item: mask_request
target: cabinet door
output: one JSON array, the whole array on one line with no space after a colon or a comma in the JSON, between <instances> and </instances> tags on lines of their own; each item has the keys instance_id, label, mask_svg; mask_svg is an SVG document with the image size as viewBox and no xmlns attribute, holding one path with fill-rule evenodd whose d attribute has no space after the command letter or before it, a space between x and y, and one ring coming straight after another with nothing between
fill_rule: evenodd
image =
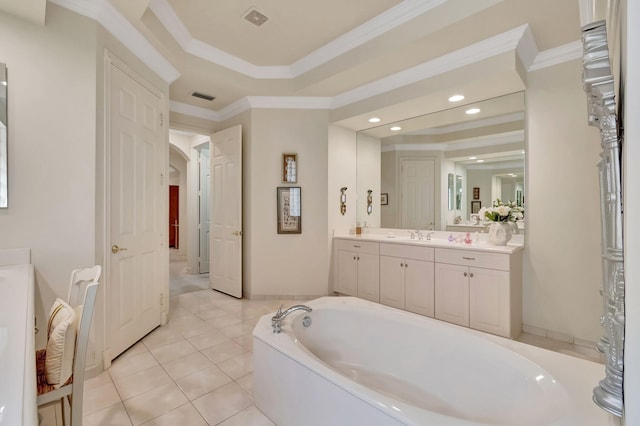
<instances>
[{"instance_id":1,"label":"cabinet door","mask_svg":"<svg viewBox=\"0 0 640 426\"><path fill-rule=\"evenodd\" d=\"M400 309L405 309L405 260L401 258L386 256L380 256L380 303Z\"/></svg>"},{"instance_id":2,"label":"cabinet door","mask_svg":"<svg viewBox=\"0 0 640 426\"><path fill-rule=\"evenodd\" d=\"M342 294L354 296L357 296L357 253L344 250L338 250L338 286L337 291Z\"/></svg>"},{"instance_id":3,"label":"cabinet door","mask_svg":"<svg viewBox=\"0 0 640 426\"><path fill-rule=\"evenodd\" d=\"M425 261L409 260L406 262L407 266L405 269L405 290L406 294L405 305L405 310L434 318L434 263Z\"/></svg>"},{"instance_id":4,"label":"cabinet door","mask_svg":"<svg viewBox=\"0 0 640 426\"><path fill-rule=\"evenodd\" d=\"M380 284L379 277L379 254L357 253L357 296L374 302L379 302L379 288Z\"/></svg>"},{"instance_id":5,"label":"cabinet door","mask_svg":"<svg viewBox=\"0 0 640 426\"><path fill-rule=\"evenodd\" d=\"M464 266L436 263L435 266L435 318L467 327L469 326L469 287L468 268Z\"/></svg>"},{"instance_id":6,"label":"cabinet door","mask_svg":"<svg viewBox=\"0 0 640 426\"><path fill-rule=\"evenodd\" d=\"M479 330L507 337L510 337L510 316L509 273L505 271L501 271L478 268L470 268L470 278L469 282L470 292L470 327Z\"/></svg>"}]
</instances>

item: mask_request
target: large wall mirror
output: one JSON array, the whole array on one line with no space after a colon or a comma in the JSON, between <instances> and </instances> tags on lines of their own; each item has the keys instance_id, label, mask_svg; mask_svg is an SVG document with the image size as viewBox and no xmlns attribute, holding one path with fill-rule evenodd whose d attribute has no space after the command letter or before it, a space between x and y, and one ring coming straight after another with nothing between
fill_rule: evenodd
<instances>
[{"instance_id":1,"label":"large wall mirror","mask_svg":"<svg viewBox=\"0 0 640 426\"><path fill-rule=\"evenodd\" d=\"M481 224L477 224L474 215L482 207L488 207L497 199L515 202L525 207L525 106L524 91L490 99L359 131L357 135L357 175L358 197L357 220L373 227L412 229L456 230L456 226L483 228ZM386 193L386 205L376 204L377 215L366 215L366 189L372 189L374 198ZM518 225L524 230L526 219Z\"/></svg>"},{"instance_id":2,"label":"large wall mirror","mask_svg":"<svg viewBox=\"0 0 640 426\"><path fill-rule=\"evenodd\" d=\"M7 81L7 72L6 65L0 62L0 208L8 208L8 159L7 155L8 147L8 123L7 118L8 114L7 93L8 86Z\"/></svg>"}]
</instances>

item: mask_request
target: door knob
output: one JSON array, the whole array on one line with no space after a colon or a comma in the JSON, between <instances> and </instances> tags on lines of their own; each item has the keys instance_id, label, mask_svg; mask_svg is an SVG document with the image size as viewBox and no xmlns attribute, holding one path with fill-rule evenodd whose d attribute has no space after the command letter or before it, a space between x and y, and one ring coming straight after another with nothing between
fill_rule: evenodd
<instances>
[{"instance_id":1,"label":"door knob","mask_svg":"<svg viewBox=\"0 0 640 426\"><path fill-rule=\"evenodd\" d=\"M236 231L232 233L232 234L236 236L240 236L242 235L242 231Z\"/></svg>"},{"instance_id":2,"label":"door knob","mask_svg":"<svg viewBox=\"0 0 640 426\"><path fill-rule=\"evenodd\" d=\"M128 249L126 248L120 248L120 247L116 245L112 245L111 250L112 253L115 254L116 254L121 251L125 251Z\"/></svg>"}]
</instances>

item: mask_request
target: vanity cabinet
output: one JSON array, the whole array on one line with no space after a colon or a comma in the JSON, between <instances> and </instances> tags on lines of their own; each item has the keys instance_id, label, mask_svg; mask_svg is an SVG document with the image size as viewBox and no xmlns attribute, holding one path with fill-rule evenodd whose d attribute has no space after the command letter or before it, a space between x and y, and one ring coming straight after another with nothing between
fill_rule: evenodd
<instances>
[{"instance_id":1,"label":"vanity cabinet","mask_svg":"<svg viewBox=\"0 0 640 426\"><path fill-rule=\"evenodd\" d=\"M376 302L380 302L379 295L380 288L379 283L379 243L369 242L362 242L350 240L337 240L337 262L338 264L337 285L336 291L339 293L358 297Z\"/></svg>"},{"instance_id":2,"label":"vanity cabinet","mask_svg":"<svg viewBox=\"0 0 640 426\"><path fill-rule=\"evenodd\" d=\"M434 316L434 248L421 247L393 244L380 244L380 303L397 308L432 317Z\"/></svg>"},{"instance_id":3,"label":"vanity cabinet","mask_svg":"<svg viewBox=\"0 0 640 426\"><path fill-rule=\"evenodd\" d=\"M435 252L435 318L505 337L517 338L521 331L522 304L521 297L521 252L509 254L465 250L443 249L437 248Z\"/></svg>"}]
</instances>

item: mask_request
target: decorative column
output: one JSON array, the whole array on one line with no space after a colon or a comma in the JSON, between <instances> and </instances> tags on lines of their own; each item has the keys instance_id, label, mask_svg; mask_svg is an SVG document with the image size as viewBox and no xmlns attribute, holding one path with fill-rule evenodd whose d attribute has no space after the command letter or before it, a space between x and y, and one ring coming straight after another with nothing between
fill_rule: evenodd
<instances>
[{"instance_id":1,"label":"decorative column","mask_svg":"<svg viewBox=\"0 0 640 426\"><path fill-rule=\"evenodd\" d=\"M621 162L622 132L618 125L616 111L614 79L611 73L605 20L583 26L583 77L584 89L587 95L588 117L589 124L600 129L602 152L598 164L600 181L603 275L603 286L601 292L603 299L603 313L601 317L601 324L604 329L604 336L597 345L599 350L604 353L606 364L606 376L593 391L593 401L605 410L621 418L623 410L623 376L624 330L625 315L624 310L624 269L622 219L622 176L620 166Z\"/></svg>"}]
</instances>

